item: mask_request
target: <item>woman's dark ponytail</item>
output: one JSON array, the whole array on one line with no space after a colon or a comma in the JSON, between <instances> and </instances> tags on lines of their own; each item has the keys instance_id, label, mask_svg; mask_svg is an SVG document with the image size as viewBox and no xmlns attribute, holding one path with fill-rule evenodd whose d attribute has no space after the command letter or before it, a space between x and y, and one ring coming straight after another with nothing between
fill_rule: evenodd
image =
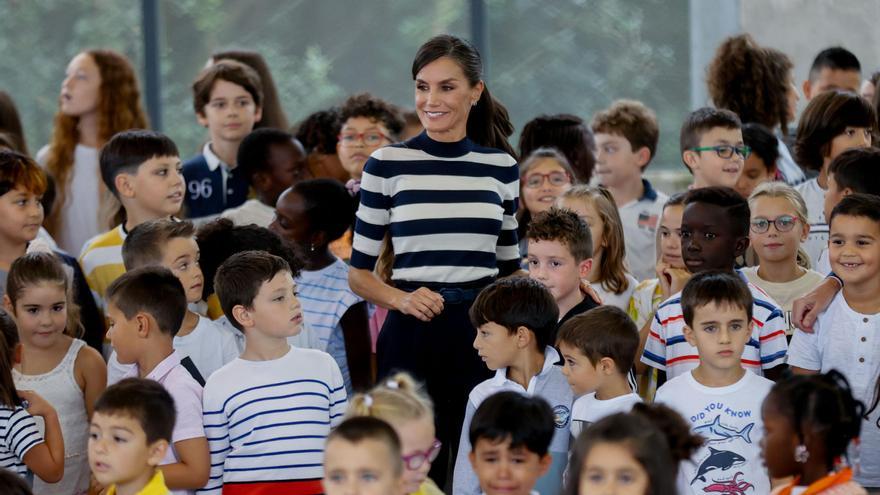
<instances>
[{"instance_id":1,"label":"woman's dark ponytail","mask_svg":"<svg viewBox=\"0 0 880 495\"><path fill-rule=\"evenodd\" d=\"M479 100L469 113L467 125L467 136L478 145L502 150L516 158L516 153L507 138L513 134L514 128L506 108L490 94L488 87L484 81L484 88ZM473 86L482 81L482 59L477 49L467 41L451 35L439 35L430 39L419 48L412 65L412 76L414 80L423 67L442 57L447 56L454 60L461 68L469 83Z\"/></svg>"}]
</instances>

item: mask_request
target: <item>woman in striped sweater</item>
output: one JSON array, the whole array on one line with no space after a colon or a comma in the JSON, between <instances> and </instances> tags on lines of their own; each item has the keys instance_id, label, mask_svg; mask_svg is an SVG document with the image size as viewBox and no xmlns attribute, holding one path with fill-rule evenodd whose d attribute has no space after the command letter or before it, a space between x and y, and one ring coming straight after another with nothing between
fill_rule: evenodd
<instances>
[{"instance_id":1,"label":"woman in striped sweater","mask_svg":"<svg viewBox=\"0 0 880 495\"><path fill-rule=\"evenodd\" d=\"M476 333L467 313L478 292L497 277L510 275L518 270L517 224L515 216L518 198L518 167L507 138L513 131L506 109L491 97L482 78L482 62L476 49L466 41L445 34L428 40L419 50L412 65L416 110L426 131L408 141L376 150L366 163L361 184L361 197L356 223L349 279L352 290L369 301L390 310L376 346L380 379L395 370L408 371L425 382L436 407L437 436L445 444L430 476L442 487L445 481L446 456L454 455L469 391L489 374L472 345ZM389 233L395 255L391 276L393 287L383 282L373 271L385 233Z\"/></svg>"}]
</instances>

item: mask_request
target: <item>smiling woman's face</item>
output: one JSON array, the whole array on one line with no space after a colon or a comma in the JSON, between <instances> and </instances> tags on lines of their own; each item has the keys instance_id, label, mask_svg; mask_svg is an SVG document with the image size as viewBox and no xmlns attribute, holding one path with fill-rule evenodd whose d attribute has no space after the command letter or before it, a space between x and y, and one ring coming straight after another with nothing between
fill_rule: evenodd
<instances>
[{"instance_id":1,"label":"smiling woman's face","mask_svg":"<svg viewBox=\"0 0 880 495\"><path fill-rule=\"evenodd\" d=\"M419 119L431 138L439 141L452 142L458 141L466 137L467 121L471 107L479 100L484 85L482 81L472 86L465 76L461 66L449 57L442 57L426 65L415 76L415 105Z\"/></svg>"}]
</instances>

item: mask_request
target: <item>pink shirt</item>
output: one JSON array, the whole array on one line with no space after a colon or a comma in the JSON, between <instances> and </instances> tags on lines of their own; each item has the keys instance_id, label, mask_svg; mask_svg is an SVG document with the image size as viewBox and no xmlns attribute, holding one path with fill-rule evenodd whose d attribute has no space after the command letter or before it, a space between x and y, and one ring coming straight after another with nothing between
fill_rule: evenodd
<instances>
[{"instance_id":1,"label":"pink shirt","mask_svg":"<svg viewBox=\"0 0 880 495\"><path fill-rule=\"evenodd\" d=\"M174 443L194 438L205 437L202 419L202 387L180 363L181 355L174 351L151 371L145 378L159 382L167 390L174 400L176 413L176 420L172 435L172 444L166 453L161 465L177 463L179 459L174 448ZM123 378L139 377L139 367L135 364L129 370ZM186 491L173 491L174 494L188 494L194 492Z\"/></svg>"}]
</instances>

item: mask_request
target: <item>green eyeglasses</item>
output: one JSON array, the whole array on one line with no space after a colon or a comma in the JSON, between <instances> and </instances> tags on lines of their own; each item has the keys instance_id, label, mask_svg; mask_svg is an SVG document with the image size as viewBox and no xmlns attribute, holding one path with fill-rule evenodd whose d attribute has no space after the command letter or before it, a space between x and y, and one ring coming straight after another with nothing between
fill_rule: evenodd
<instances>
[{"instance_id":1,"label":"green eyeglasses","mask_svg":"<svg viewBox=\"0 0 880 495\"><path fill-rule=\"evenodd\" d=\"M704 151L714 151L720 158L729 159L733 157L734 153L745 159L751 154L751 148L748 146L718 145L716 146L698 147L690 148L690 150L699 152Z\"/></svg>"}]
</instances>

